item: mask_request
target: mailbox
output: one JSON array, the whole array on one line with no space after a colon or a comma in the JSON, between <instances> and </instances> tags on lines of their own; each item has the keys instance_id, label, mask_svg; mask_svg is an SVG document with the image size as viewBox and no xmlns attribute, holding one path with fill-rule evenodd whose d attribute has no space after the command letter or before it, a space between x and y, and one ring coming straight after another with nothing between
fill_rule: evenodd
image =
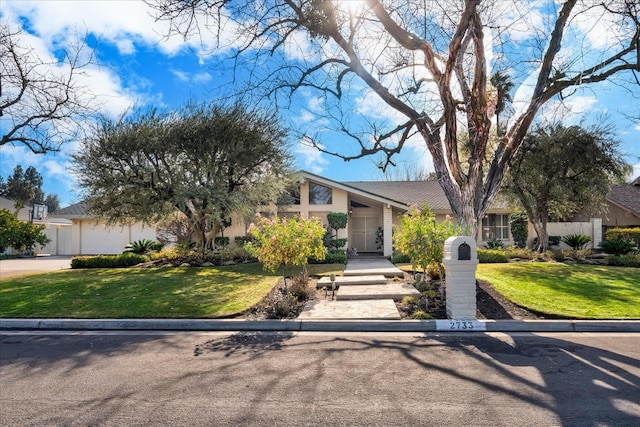
<instances>
[{"instance_id":1,"label":"mailbox","mask_svg":"<svg viewBox=\"0 0 640 427\"><path fill-rule=\"evenodd\" d=\"M444 247L444 255L443 262L445 269L446 301L447 314L450 319L475 319L476 313L476 283L475 274L478 262L476 242L473 238L466 236L455 236L446 240Z\"/></svg>"}]
</instances>

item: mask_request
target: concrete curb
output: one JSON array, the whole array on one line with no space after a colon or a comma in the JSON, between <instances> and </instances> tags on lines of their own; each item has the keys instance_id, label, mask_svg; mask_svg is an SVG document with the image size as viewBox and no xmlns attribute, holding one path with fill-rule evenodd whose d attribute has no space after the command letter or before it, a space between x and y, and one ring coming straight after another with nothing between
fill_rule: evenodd
<instances>
[{"instance_id":1,"label":"concrete curb","mask_svg":"<svg viewBox=\"0 0 640 427\"><path fill-rule=\"evenodd\" d=\"M475 320L471 321L423 320L304 320L297 319L287 320L255 320L233 319L218 320L198 319L0 319L0 330L141 330L184 331L272 331L295 332L309 331L318 332L640 332L640 320L607 320L603 321L587 320Z\"/></svg>"}]
</instances>

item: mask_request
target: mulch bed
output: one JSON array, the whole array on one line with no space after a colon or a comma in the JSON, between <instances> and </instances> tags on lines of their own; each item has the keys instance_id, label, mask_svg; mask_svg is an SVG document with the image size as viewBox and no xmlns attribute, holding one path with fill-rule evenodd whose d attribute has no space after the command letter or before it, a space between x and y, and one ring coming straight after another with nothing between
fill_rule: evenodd
<instances>
[{"instance_id":1,"label":"mulch bed","mask_svg":"<svg viewBox=\"0 0 640 427\"><path fill-rule=\"evenodd\" d=\"M310 278L308 284L302 291L295 289L297 297L288 297L284 294L282 280L278 284L263 301L240 316L249 319L262 319L295 318L302 312L307 300L324 299L330 299L332 295L326 296L324 290L315 290L317 278ZM477 295L477 318L499 320L507 319L522 320L532 320L544 318L521 307L506 299L487 282L477 281L476 289ZM439 281L431 281L418 286L419 290L427 292L429 296L428 301L424 295L418 299L410 299L406 301L396 301L396 305L402 318L411 318L416 311L424 311L431 319L446 319L446 294L443 283ZM413 283L409 275L405 275L405 282Z\"/></svg>"}]
</instances>

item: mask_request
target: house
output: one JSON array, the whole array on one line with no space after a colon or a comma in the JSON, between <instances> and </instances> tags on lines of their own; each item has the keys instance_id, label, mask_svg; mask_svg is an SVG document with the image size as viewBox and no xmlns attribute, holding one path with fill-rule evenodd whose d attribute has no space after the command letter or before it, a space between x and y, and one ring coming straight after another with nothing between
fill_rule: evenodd
<instances>
[{"instance_id":1,"label":"house","mask_svg":"<svg viewBox=\"0 0 640 427\"><path fill-rule=\"evenodd\" d=\"M426 203L436 216L436 221L442 221L453 212L441 187L436 181L357 181L341 182L304 171L299 174L299 189L293 195L293 203L278 209L277 214L282 217L300 215L305 218L318 217L327 225L327 214L331 212L343 212L349 214L347 228L339 230L338 238L348 238L348 247L357 249L359 253L367 252L380 253L389 257L392 253L392 227L400 223L400 218L411 206ZM87 214L86 207L82 202L56 212L55 216L72 221L71 251L75 254L100 254L121 253L125 245L135 240L146 239L157 240L155 228L141 223L111 226ZM550 234L565 234L578 233L590 235L596 246L602 238L603 228L614 226L640 225L640 180L636 180L635 184L613 188L609 196L609 213L602 218L596 218L584 223L558 223ZM479 246L483 246L484 242L496 239L501 240L507 245L513 244L509 224L509 215L511 211L506 203L498 200L490 208L483 219L476 238ZM232 225L224 230L224 234L232 241L235 236L245 236L248 223L233 218ZM530 227L529 245L536 235Z\"/></svg>"},{"instance_id":2,"label":"house","mask_svg":"<svg viewBox=\"0 0 640 427\"><path fill-rule=\"evenodd\" d=\"M80 202L57 211L50 216L69 221L70 225L70 254L77 255L118 254L123 252L125 246L131 242L144 239L157 240L156 228L147 226L140 222L124 225L108 225L105 221L97 219L88 213L85 203Z\"/></svg>"},{"instance_id":3,"label":"house","mask_svg":"<svg viewBox=\"0 0 640 427\"><path fill-rule=\"evenodd\" d=\"M300 175L300 186L292 204L278 211L279 216L289 216L300 215L305 218L318 217L327 225L327 214L331 212L343 212L349 215L347 227L339 231L338 237L348 239L348 246L362 252L381 253L389 257L392 252L392 226L400 223L400 216L408 210L410 205L420 205L427 203L440 222L452 213L441 186L435 181L412 182L370 181L340 182L307 172L301 171ZM110 226L88 214L85 203L78 203L55 212L55 217L71 221L71 253L76 254L114 254L121 253L125 245L135 240L146 239L157 240L156 228L138 223ZM498 238L509 244L511 240L508 220L509 208L505 205L497 204L486 214L478 234L478 242ZM233 242L233 237L246 234L247 224L233 219L232 225L223 231ZM377 241L380 228L382 235L382 242Z\"/></svg>"},{"instance_id":4,"label":"house","mask_svg":"<svg viewBox=\"0 0 640 427\"><path fill-rule=\"evenodd\" d=\"M605 230L614 227L640 227L640 177L639 177L629 184L617 185L613 185L607 197L607 209L604 215L602 224Z\"/></svg>"},{"instance_id":5,"label":"house","mask_svg":"<svg viewBox=\"0 0 640 427\"><path fill-rule=\"evenodd\" d=\"M20 209L17 216L18 220L31 222L45 226L44 233L50 241L46 246L42 247L38 245L33 249L36 255L72 255L71 240L71 221L62 218L47 214L46 206L36 204L33 206L27 206ZM0 196L0 209L6 209L15 213L15 201Z\"/></svg>"}]
</instances>

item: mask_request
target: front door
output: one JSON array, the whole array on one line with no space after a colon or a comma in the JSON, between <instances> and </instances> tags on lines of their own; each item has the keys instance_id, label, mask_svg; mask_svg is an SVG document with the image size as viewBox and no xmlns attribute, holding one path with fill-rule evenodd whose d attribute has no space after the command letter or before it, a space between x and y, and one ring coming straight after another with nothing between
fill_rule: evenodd
<instances>
[{"instance_id":1,"label":"front door","mask_svg":"<svg viewBox=\"0 0 640 427\"><path fill-rule=\"evenodd\" d=\"M350 229L351 227L351 242L347 245L351 248L356 248L358 252L380 252L383 248L378 248L376 242L376 232L379 226L379 217L363 216L353 216L351 219Z\"/></svg>"}]
</instances>

